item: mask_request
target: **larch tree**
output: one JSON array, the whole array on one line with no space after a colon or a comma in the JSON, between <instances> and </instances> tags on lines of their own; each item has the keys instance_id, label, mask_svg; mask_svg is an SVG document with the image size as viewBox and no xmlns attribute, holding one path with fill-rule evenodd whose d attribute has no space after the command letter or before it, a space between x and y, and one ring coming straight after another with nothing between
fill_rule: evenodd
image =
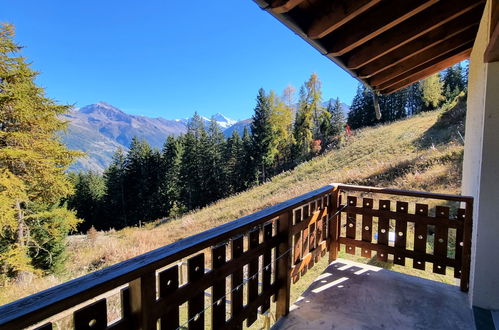
<instances>
[{"instance_id":1,"label":"larch tree","mask_svg":"<svg viewBox=\"0 0 499 330\"><path fill-rule=\"evenodd\" d=\"M422 95L422 99L428 109L434 109L438 107L444 98L443 93L443 83L441 79L439 74L434 74L420 82L420 87Z\"/></svg>"},{"instance_id":2,"label":"larch tree","mask_svg":"<svg viewBox=\"0 0 499 330\"><path fill-rule=\"evenodd\" d=\"M68 233L76 228L78 221L74 213L60 206L60 201L74 191L65 171L78 154L68 150L59 140L57 132L66 129L66 123L60 116L69 111L69 106L58 105L45 95L44 90L35 84L36 73L27 64L25 58L19 55L21 48L13 40L15 34L13 26L5 24L0 26L0 196L3 211L0 215L0 273L7 276L15 276L19 281L37 269L53 270L60 266L63 257L64 239Z\"/></svg>"}]
</instances>

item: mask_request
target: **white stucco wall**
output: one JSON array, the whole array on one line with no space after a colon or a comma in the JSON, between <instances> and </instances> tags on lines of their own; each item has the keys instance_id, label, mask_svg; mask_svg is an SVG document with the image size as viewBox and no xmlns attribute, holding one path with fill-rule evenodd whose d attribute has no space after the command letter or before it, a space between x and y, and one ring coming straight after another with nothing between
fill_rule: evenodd
<instances>
[{"instance_id":1,"label":"white stucco wall","mask_svg":"<svg viewBox=\"0 0 499 330\"><path fill-rule=\"evenodd\" d=\"M488 309L499 310L499 62L484 64L483 55L489 41L490 31L491 0L488 0L470 59L468 105L466 124L466 129L462 191L463 195L470 195L475 197L473 218L474 222L472 240L472 263L470 285L470 299L472 305Z\"/></svg>"}]
</instances>

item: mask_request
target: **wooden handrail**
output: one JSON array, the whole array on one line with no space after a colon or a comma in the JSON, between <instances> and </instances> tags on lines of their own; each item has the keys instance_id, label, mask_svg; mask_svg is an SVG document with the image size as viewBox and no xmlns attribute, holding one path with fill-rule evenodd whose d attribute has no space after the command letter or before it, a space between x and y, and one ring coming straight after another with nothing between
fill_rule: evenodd
<instances>
[{"instance_id":1,"label":"wooden handrail","mask_svg":"<svg viewBox=\"0 0 499 330\"><path fill-rule=\"evenodd\" d=\"M5 305L0 307L0 329L21 328L34 324L74 306L93 298L105 292L140 278L144 274L149 273L221 241L229 239L282 214L300 205L311 201L331 191L335 186L327 185L315 190L238 219L189 237L183 239L176 242L122 262L72 280Z\"/></svg>"},{"instance_id":2,"label":"wooden handrail","mask_svg":"<svg viewBox=\"0 0 499 330\"><path fill-rule=\"evenodd\" d=\"M361 248L370 256L371 251L378 251L378 258L391 254L403 264L403 258L412 258L414 262L429 261L440 270L442 266L453 266L455 271L464 270L461 276L461 290L467 291L471 245L471 233L472 197L341 184L334 183L246 216L114 265L105 268L0 307L0 329L16 329L34 325L70 309L79 309L73 313L84 324L94 314L99 316L105 327L105 297L86 307L78 306L121 287L123 318L108 328L117 329L131 327L146 329L155 329L157 320L174 320L178 323L178 307L186 301L193 309L188 311L190 325L199 327L204 319L204 294L199 294L210 287L214 288L212 300L226 299L223 278L231 277L231 320L225 321L225 301L213 316L213 321L221 328L239 327L245 319L250 325L256 318L258 307L263 311L268 311L270 298L273 294L276 302L276 318L284 316L289 312L291 282L295 282L329 250L329 261L336 259L341 244L347 246L347 253L355 253L355 247ZM435 239L442 237L447 240L445 232L449 228L455 228L457 237L464 243L458 255L454 259L446 257L445 250L439 250L433 256L420 249L408 250L405 245L408 221L415 222L420 230L434 225L437 233ZM380 206L390 200L380 200L379 208L373 208L373 198L363 198L363 206L357 206L357 196L347 197L353 203L340 203L340 192L358 192L461 202L466 207L458 209L458 218L449 218L449 207L437 206L435 218L428 215L428 205L419 204L415 214L408 214L406 201L397 201L396 212ZM395 219L404 240L397 240L393 247L380 241L372 241L372 216L380 219ZM258 278L250 278L248 290L250 302L244 306L242 291L235 291L243 282L243 265L249 265L248 273L263 272L263 292L258 294ZM358 213L363 220L361 241L355 239L356 224L347 229L347 236L343 238L341 229L342 213L347 215L347 219L355 219ZM155 275L158 270L195 254L187 263L188 274L193 276L179 287L177 264ZM204 251L211 247L212 260L219 260L210 270L205 271ZM232 255L229 261L225 259L226 252L224 243L229 242ZM243 234L250 237L248 249L244 251ZM191 317L200 314L201 321L191 321ZM264 266L260 266L257 260L263 256ZM166 282L175 284L171 288L163 286ZM263 225L263 242L259 239ZM160 297L156 299L156 290L160 290ZM156 287L157 278L161 286Z\"/></svg>"}]
</instances>

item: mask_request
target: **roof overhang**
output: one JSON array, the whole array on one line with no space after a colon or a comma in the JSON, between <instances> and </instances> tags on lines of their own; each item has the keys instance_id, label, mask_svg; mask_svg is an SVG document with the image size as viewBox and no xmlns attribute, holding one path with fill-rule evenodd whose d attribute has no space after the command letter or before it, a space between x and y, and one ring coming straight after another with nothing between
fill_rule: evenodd
<instances>
[{"instance_id":1,"label":"roof overhang","mask_svg":"<svg viewBox=\"0 0 499 330\"><path fill-rule=\"evenodd\" d=\"M469 57L484 9L485 0L253 0L261 7L279 20L319 51L363 83L382 94L392 93Z\"/></svg>"}]
</instances>

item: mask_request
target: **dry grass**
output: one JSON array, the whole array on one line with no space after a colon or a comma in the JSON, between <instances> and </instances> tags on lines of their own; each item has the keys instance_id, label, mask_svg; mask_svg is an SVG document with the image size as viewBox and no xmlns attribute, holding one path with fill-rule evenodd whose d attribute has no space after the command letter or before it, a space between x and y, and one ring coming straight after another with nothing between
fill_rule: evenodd
<instances>
[{"instance_id":1,"label":"dry grass","mask_svg":"<svg viewBox=\"0 0 499 330\"><path fill-rule=\"evenodd\" d=\"M27 284L9 284L0 290L0 305L98 269L108 266L240 217L320 187L332 182L337 182L451 193L460 193L461 169L463 146L451 139L439 144L439 136L449 136L442 131L452 130L454 127L434 128L440 113L436 111L419 115L412 118L387 125L356 131L340 150L334 150L299 166L293 170L274 177L270 182L217 202L200 210L189 213L178 219L159 225L149 224L142 228L128 228L114 232L100 232L89 239L85 234L68 238L68 259L65 273L56 277L52 276L35 279ZM428 132L432 132L432 144L421 144L422 139L428 140Z\"/></svg>"}]
</instances>

